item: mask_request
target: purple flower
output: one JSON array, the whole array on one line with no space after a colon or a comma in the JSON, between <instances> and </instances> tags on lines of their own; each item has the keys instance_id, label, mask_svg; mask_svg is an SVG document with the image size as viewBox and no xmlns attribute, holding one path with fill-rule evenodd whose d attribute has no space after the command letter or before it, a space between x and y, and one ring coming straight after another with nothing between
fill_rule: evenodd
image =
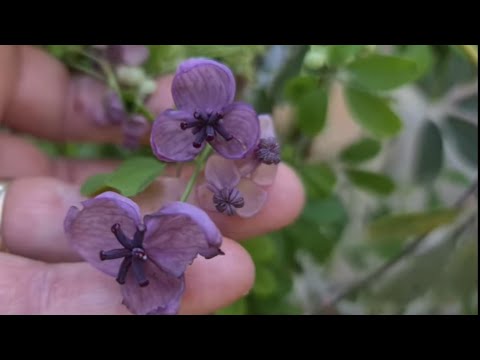
<instances>
[{"instance_id":1,"label":"purple flower","mask_svg":"<svg viewBox=\"0 0 480 360\"><path fill-rule=\"evenodd\" d=\"M84 201L82 210L71 206L64 223L65 230L74 249L87 261L99 270L116 278L117 282L122 285L123 304L134 314L177 314L184 289L184 272L199 253L207 259L223 253L220 249L222 238L218 229L204 212L190 204L178 202L168 203L159 210L141 219L139 207L133 201L113 192L105 192L97 197Z\"/></svg>"},{"instance_id":2,"label":"purple flower","mask_svg":"<svg viewBox=\"0 0 480 360\"><path fill-rule=\"evenodd\" d=\"M147 46L143 45L105 45L107 46L97 47L109 62L114 65L140 66L148 59L149 55L149 50Z\"/></svg>"},{"instance_id":3,"label":"purple flower","mask_svg":"<svg viewBox=\"0 0 480 360\"><path fill-rule=\"evenodd\" d=\"M239 170L242 177L246 177L250 179L258 185L263 186L268 186L274 183L278 165L281 161L280 154L280 146L276 137L273 120L270 115L263 114L259 116L260 126L261 128L260 139L256 147L249 153L245 159L237 160L235 163Z\"/></svg>"},{"instance_id":4,"label":"purple flower","mask_svg":"<svg viewBox=\"0 0 480 360\"><path fill-rule=\"evenodd\" d=\"M212 60L195 58L183 62L178 68L172 84L172 94L177 110L166 110L154 122L151 135L151 143L154 154L162 161L171 162L183 162L192 160L204 148L206 141L222 156L229 159L241 159L257 144L260 130L257 115L252 107L246 104L234 102L236 87L234 76L228 67Z\"/></svg>"},{"instance_id":5,"label":"purple flower","mask_svg":"<svg viewBox=\"0 0 480 360\"><path fill-rule=\"evenodd\" d=\"M267 197L266 191L249 179L240 177L242 176L232 160L230 161L217 155L213 155L208 159L205 170L205 183L200 185L196 189L196 200L201 208L210 211L217 211L229 216L237 215L246 218L253 216L260 211Z\"/></svg>"}]
</instances>

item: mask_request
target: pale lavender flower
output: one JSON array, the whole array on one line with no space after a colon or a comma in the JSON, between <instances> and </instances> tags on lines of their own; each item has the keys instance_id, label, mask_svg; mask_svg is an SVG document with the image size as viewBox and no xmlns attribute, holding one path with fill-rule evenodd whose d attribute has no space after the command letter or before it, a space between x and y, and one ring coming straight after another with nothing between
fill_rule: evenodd
<instances>
[{"instance_id":1,"label":"pale lavender flower","mask_svg":"<svg viewBox=\"0 0 480 360\"><path fill-rule=\"evenodd\" d=\"M174 314L178 312L185 285L184 274L185 270L199 254L206 258L211 258L223 253L220 249L222 238L220 232L205 212L190 204L179 202L170 202L157 211L141 218L137 203L114 192L107 192L83 202L83 208L71 207L67 214L64 224L66 233L72 246L86 261L99 270L113 277L121 284L124 305L134 314Z\"/></svg>"},{"instance_id":2,"label":"pale lavender flower","mask_svg":"<svg viewBox=\"0 0 480 360\"><path fill-rule=\"evenodd\" d=\"M237 215L246 218L256 215L261 209L266 201L267 195L266 191L249 179L240 177L242 176L232 160L230 161L217 155L213 155L207 160L205 171L205 183L196 187L196 202L204 209L208 211L216 211L229 216Z\"/></svg>"},{"instance_id":3,"label":"pale lavender flower","mask_svg":"<svg viewBox=\"0 0 480 360\"><path fill-rule=\"evenodd\" d=\"M152 127L151 142L153 152L160 160L170 162L183 162L193 160L203 148L207 142L222 156L229 159L242 159L257 144L260 132L257 114L250 105L234 102L236 87L234 76L229 68L222 64L212 60L195 58L183 62L178 68L172 84L172 94L177 110L168 110L164 112L157 118Z\"/></svg>"},{"instance_id":4,"label":"pale lavender flower","mask_svg":"<svg viewBox=\"0 0 480 360\"><path fill-rule=\"evenodd\" d=\"M276 136L273 120L271 116L266 114L264 114L259 116L260 126L260 139L258 143L250 153L243 159L234 162L239 170L242 177L247 177L260 186L268 186L273 184L276 176L278 165L281 161L280 154L280 146Z\"/></svg>"},{"instance_id":5,"label":"pale lavender flower","mask_svg":"<svg viewBox=\"0 0 480 360\"><path fill-rule=\"evenodd\" d=\"M101 50L106 58L111 64L116 65L139 66L143 64L147 60L149 56L149 50L147 46L143 45L108 45Z\"/></svg>"}]
</instances>

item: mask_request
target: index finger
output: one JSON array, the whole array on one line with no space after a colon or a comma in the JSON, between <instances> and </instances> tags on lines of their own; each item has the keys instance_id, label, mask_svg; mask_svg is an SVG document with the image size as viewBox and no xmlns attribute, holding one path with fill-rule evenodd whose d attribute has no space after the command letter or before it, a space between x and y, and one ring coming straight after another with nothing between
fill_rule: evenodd
<instances>
[{"instance_id":1,"label":"index finger","mask_svg":"<svg viewBox=\"0 0 480 360\"><path fill-rule=\"evenodd\" d=\"M14 130L35 135L47 139L60 141L65 140L108 142L119 142L121 138L121 129L117 126L98 127L92 117L82 104L82 96L92 96L87 92L94 92L93 101L102 102L102 93L106 91L106 86L98 82L96 86L85 87L83 82L77 77L71 75L63 64L40 49L30 46L0 46L0 103L0 123ZM166 77L158 80L156 91L147 105L157 113L169 107L173 104L170 94L171 77Z\"/></svg>"}]
</instances>

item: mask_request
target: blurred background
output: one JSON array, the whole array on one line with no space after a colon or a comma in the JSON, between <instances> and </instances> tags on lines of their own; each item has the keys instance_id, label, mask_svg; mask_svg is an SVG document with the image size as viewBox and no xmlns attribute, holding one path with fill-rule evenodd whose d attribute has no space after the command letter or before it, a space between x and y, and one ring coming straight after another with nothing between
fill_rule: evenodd
<instances>
[{"instance_id":1,"label":"blurred background","mask_svg":"<svg viewBox=\"0 0 480 360\"><path fill-rule=\"evenodd\" d=\"M197 56L213 58L229 65L235 73L241 98L253 103L258 113L272 113L282 148L282 160L299 172L307 192L307 201L304 211L295 223L280 231L244 242L256 265L255 287L247 297L218 312L218 314L478 314L478 247L477 224L478 114L477 47L472 45L313 45L309 46L171 45L149 45L149 59L138 69L145 79L174 72L178 63L187 58ZM52 156L65 156L79 158L123 158L129 155L126 150L112 145L80 144L57 144L31 139ZM45 49L76 71L85 66L78 57L78 45L45 45Z\"/></svg>"}]
</instances>

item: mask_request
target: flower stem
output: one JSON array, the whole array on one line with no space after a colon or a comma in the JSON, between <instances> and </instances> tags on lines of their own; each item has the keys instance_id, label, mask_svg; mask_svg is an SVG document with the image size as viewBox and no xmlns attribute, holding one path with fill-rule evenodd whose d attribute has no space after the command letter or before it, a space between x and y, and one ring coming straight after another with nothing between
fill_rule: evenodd
<instances>
[{"instance_id":1,"label":"flower stem","mask_svg":"<svg viewBox=\"0 0 480 360\"><path fill-rule=\"evenodd\" d=\"M207 145L202 152L198 158L195 167L194 172L190 178L185 190L180 200L182 202L186 202L192 191L196 181L200 173L203 168L208 157L212 151L212 148L208 145Z\"/></svg>"},{"instance_id":2,"label":"flower stem","mask_svg":"<svg viewBox=\"0 0 480 360\"><path fill-rule=\"evenodd\" d=\"M457 45L457 47L460 51L464 53L465 55L469 60L475 67L476 68L478 68L478 52L473 45Z\"/></svg>"}]
</instances>

